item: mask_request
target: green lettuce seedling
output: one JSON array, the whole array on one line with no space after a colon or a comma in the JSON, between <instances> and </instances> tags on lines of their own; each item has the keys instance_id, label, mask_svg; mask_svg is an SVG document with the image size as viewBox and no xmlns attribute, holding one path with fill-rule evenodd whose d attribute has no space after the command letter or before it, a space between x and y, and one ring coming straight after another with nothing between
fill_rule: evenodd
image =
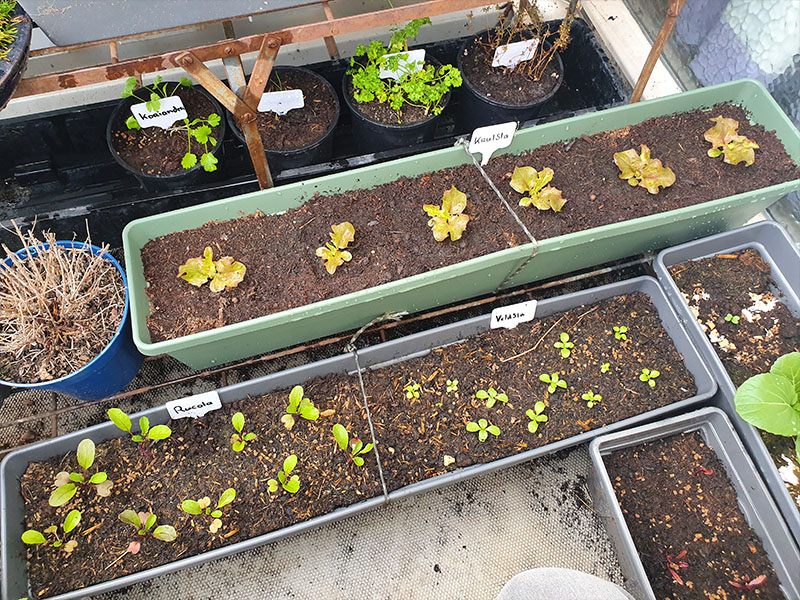
<instances>
[{"instance_id":1,"label":"green lettuce seedling","mask_svg":"<svg viewBox=\"0 0 800 600\"><path fill-rule=\"evenodd\" d=\"M352 259L352 255L346 249L350 242L354 241L354 226L349 222L344 222L331 226L332 232L328 234L332 240L323 247L316 248L316 256L324 260L326 270L329 274L333 275L338 267Z\"/></svg>"},{"instance_id":2,"label":"green lettuce seedling","mask_svg":"<svg viewBox=\"0 0 800 600\"><path fill-rule=\"evenodd\" d=\"M553 344L555 348L560 349L560 353L562 358L567 358L571 355L571 351L574 347L574 343L570 342L570 336L565 332L560 333L560 341Z\"/></svg>"},{"instance_id":3,"label":"green lettuce seedling","mask_svg":"<svg viewBox=\"0 0 800 600\"><path fill-rule=\"evenodd\" d=\"M737 390L734 399L736 411L745 421L762 430L775 435L791 437L795 437L795 447L798 463L800 463L800 352L792 352L778 358L767 373L758 374L745 381Z\"/></svg>"},{"instance_id":4,"label":"green lettuce seedling","mask_svg":"<svg viewBox=\"0 0 800 600\"><path fill-rule=\"evenodd\" d=\"M541 401L537 401L535 404L533 409L528 409L526 412L526 416L531 420L528 424L528 431L535 434L539 427L540 423L544 423L548 421L548 416L543 414L546 407L545 403Z\"/></svg>"},{"instance_id":5,"label":"green lettuce seedling","mask_svg":"<svg viewBox=\"0 0 800 600\"><path fill-rule=\"evenodd\" d=\"M488 390L479 389L476 393L476 399L486 400L486 408L492 408L498 400L505 404L509 401L508 396L504 393L498 393L495 389L490 387Z\"/></svg>"},{"instance_id":6,"label":"green lettuce seedling","mask_svg":"<svg viewBox=\"0 0 800 600\"><path fill-rule=\"evenodd\" d=\"M560 212L567 200L563 198L561 190L549 185L554 175L554 171L547 167L538 172L533 167L526 166L522 167L515 167L510 184L513 189L519 193L528 195L520 199L519 205L525 207L532 205L541 210L547 210L551 209L555 212Z\"/></svg>"},{"instance_id":7,"label":"green lettuce seedling","mask_svg":"<svg viewBox=\"0 0 800 600\"><path fill-rule=\"evenodd\" d=\"M625 326L614 326L613 329L614 335L616 339L624 341L627 340L627 336L628 328Z\"/></svg>"},{"instance_id":8,"label":"green lettuce seedling","mask_svg":"<svg viewBox=\"0 0 800 600\"><path fill-rule=\"evenodd\" d=\"M754 149L759 149L758 144L744 136L738 135L739 122L731 118L718 117L710 119L716 125L704 132L704 139L712 144L712 148L707 151L708 156L715 158L724 155L723 161L729 164L736 165L743 161L746 167L752 165L755 159Z\"/></svg>"},{"instance_id":9,"label":"green lettuce seedling","mask_svg":"<svg viewBox=\"0 0 800 600\"><path fill-rule=\"evenodd\" d=\"M233 259L233 257L227 256L215 261L213 259L213 253L211 247L206 247L202 258L197 257L188 259L186 263L179 267L178 277L199 288L210 280L210 290L215 293L222 292L226 287L235 288L244 278L246 271L245 265Z\"/></svg>"},{"instance_id":10,"label":"green lettuce seedling","mask_svg":"<svg viewBox=\"0 0 800 600\"><path fill-rule=\"evenodd\" d=\"M62 525L63 533L63 537L58 535L58 528L55 524L47 528L42 532L32 529L28 529L22 534L21 538L24 543L30 545L36 545L49 546L53 548L60 548L69 555L77 546L78 542L75 540L66 541L66 537L79 523L81 519L81 513L77 510L72 510L67 514ZM51 536L49 539L44 536Z\"/></svg>"},{"instance_id":11,"label":"green lettuce seedling","mask_svg":"<svg viewBox=\"0 0 800 600\"><path fill-rule=\"evenodd\" d=\"M268 489L270 493L275 493L278 489L278 482L286 492L293 494L299 490L299 475L290 475L297 465L298 460L296 455L292 454L285 459L283 463L282 469L278 474L278 481L271 479L268 480Z\"/></svg>"},{"instance_id":12,"label":"green lettuce seedling","mask_svg":"<svg viewBox=\"0 0 800 600\"><path fill-rule=\"evenodd\" d=\"M241 452L249 441L256 439L256 434L251 432L246 434L243 433L245 422L244 416L241 412L237 412L232 417L232 424L236 432L231 437L232 449L236 452Z\"/></svg>"},{"instance_id":13,"label":"green lettuce seedling","mask_svg":"<svg viewBox=\"0 0 800 600\"><path fill-rule=\"evenodd\" d=\"M181 504L181 509L188 514L193 515L204 515L212 519L208 529L210 533L214 534L222 527L222 522L220 518L222 515L222 508L231 503L236 498L236 490L233 488L227 488L221 495L214 509L211 508L211 499L207 496L197 500L184 500Z\"/></svg>"},{"instance_id":14,"label":"green lettuce seedling","mask_svg":"<svg viewBox=\"0 0 800 600\"><path fill-rule=\"evenodd\" d=\"M77 461L83 472L69 472L63 471L58 473L54 482L56 488L49 498L49 504L54 507L62 506L76 494L79 487L85 487L89 485L94 485L98 495L105 497L109 496L114 482L109 481L105 472L99 471L89 477L88 470L93 466L95 455L95 445L93 441L87 438L80 442L77 449Z\"/></svg>"},{"instance_id":15,"label":"green lettuce seedling","mask_svg":"<svg viewBox=\"0 0 800 600\"><path fill-rule=\"evenodd\" d=\"M655 378L659 377L660 373L658 370L651 370L647 368L643 368L639 377L640 381L646 382L650 386L648 387L654 388L656 385Z\"/></svg>"},{"instance_id":16,"label":"green lettuce seedling","mask_svg":"<svg viewBox=\"0 0 800 600\"><path fill-rule=\"evenodd\" d=\"M468 432L477 432L479 441L483 442L487 440L490 433L495 436L500 436L501 430L495 425L490 424L486 419L479 419L478 422L469 422L465 425Z\"/></svg>"},{"instance_id":17,"label":"green lettuce seedling","mask_svg":"<svg viewBox=\"0 0 800 600\"><path fill-rule=\"evenodd\" d=\"M608 373L610 370L610 363L606 362L608 363L603 363L601 366L601 373Z\"/></svg>"},{"instance_id":18,"label":"green lettuce seedling","mask_svg":"<svg viewBox=\"0 0 800 600\"><path fill-rule=\"evenodd\" d=\"M131 436L131 440L139 444L140 451L147 456L150 456L146 448L150 441L162 440L167 438L172 434L171 430L168 426L164 425L149 426L149 419L144 416L140 417L139 422L140 433L136 434L132 433L132 424L129 416L124 412L117 408L110 408L107 413L110 420L120 429L126 432Z\"/></svg>"},{"instance_id":19,"label":"green lettuce seedling","mask_svg":"<svg viewBox=\"0 0 800 600\"><path fill-rule=\"evenodd\" d=\"M553 373L549 375L547 374L541 374L539 377L540 381L548 384L548 392L553 395L557 390L559 388L567 389L567 384L565 380L560 379L558 373Z\"/></svg>"},{"instance_id":20,"label":"green lettuce seedling","mask_svg":"<svg viewBox=\"0 0 800 600\"><path fill-rule=\"evenodd\" d=\"M454 186L443 194L441 207L434 205L424 205L423 210L431 217L428 222L428 226L431 227L434 238L438 242L444 241L449 235L452 242L461 238L471 217L462 213L467 208L467 196Z\"/></svg>"},{"instance_id":21,"label":"green lettuce seedling","mask_svg":"<svg viewBox=\"0 0 800 600\"><path fill-rule=\"evenodd\" d=\"M735 325L738 325L740 321L740 317L738 316L733 315L729 313L724 317L724 321L729 322Z\"/></svg>"},{"instance_id":22,"label":"green lettuce seedling","mask_svg":"<svg viewBox=\"0 0 800 600\"><path fill-rule=\"evenodd\" d=\"M136 529L135 540L130 543L125 552L136 555L139 552L142 541L148 537L151 537L166 542L173 542L177 537L176 531L173 526L163 525L153 528L156 523L157 519L156 515L148 512L136 512L127 508L119 516L119 520L132 526Z\"/></svg>"},{"instance_id":23,"label":"green lettuce seedling","mask_svg":"<svg viewBox=\"0 0 800 600\"><path fill-rule=\"evenodd\" d=\"M454 393L458 391L458 383L459 383L458 379L454 379L454 380L447 379L446 382L446 392L449 393Z\"/></svg>"},{"instance_id":24,"label":"green lettuce seedling","mask_svg":"<svg viewBox=\"0 0 800 600\"><path fill-rule=\"evenodd\" d=\"M319 418L320 414L318 409L309 398L304 398L304 391L302 386L293 386L289 396L289 403L286 409L287 414L282 417L281 421L287 430L291 430L295 423L295 419L292 415L298 415L302 418L307 420L314 421Z\"/></svg>"},{"instance_id":25,"label":"green lettuce seedling","mask_svg":"<svg viewBox=\"0 0 800 600\"><path fill-rule=\"evenodd\" d=\"M421 395L421 386L418 384L413 382L406 385L403 389L405 393L407 399L419 399Z\"/></svg>"},{"instance_id":26,"label":"green lettuce seedling","mask_svg":"<svg viewBox=\"0 0 800 600\"><path fill-rule=\"evenodd\" d=\"M593 408L593 406L601 402L602 398L602 395L596 394L591 390L581 395L582 399L587 402L587 408Z\"/></svg>"},{"instance_id":27,"label":"green lettuce seedling","mask_svg":"<svg viewBox=\"0 0 800 600\"><path fill-rule=\"evenodd\" d=\"M352 462L358 466L364 466L364 460L361 455L369 453L374 447L373 443L364 444L361 440L355 438L349 441L349 435L345 427L340 424L333 425L333 435L340 449L348 453L348 457Z\"/></svg>"},{"instance_id":28,"label":"green lettuce seedling","mask_svg":"<svg viewBox=\"0 0 800 600\"><path fill-rule=\"evenodd\" d=\"M641 153L637 154L635 150L630 149L614 154L614 161L621 172L620 179L627 180L630 185L644 187L651 194L658 194L660 186L665 188L674 184L676 179L674 172L669 167L664 167L659 159L651 159L649 146L641 144Z\"/></svg>"}]
</instances>

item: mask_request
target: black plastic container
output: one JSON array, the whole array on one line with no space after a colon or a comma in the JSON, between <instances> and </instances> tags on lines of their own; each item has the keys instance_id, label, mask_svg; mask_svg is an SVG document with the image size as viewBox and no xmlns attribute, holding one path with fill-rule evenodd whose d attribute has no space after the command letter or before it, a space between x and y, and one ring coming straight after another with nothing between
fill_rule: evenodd
<instances>
[{"instance_id":1,"label":"black plastic container","mask_svg":"<svg viewBox=\"0 0 800 600\"><path fill-rule=\"evenodd\" d=\"M9 47L7 55L5 59L0 60L0 111L5 107L20 81L27 65L28 49L30 44L32 28L32 21L18 3L12 14L16 18L21 18L16 26L17 30L16 36Z\"/></svg>"},{"instance_id":2,"label":"black plastic container","mask_svg":"<svg viewBox=\"0 0 800 600\"><path fill-rule=\"evenodd\" d=\"M130 113L130 106L142 102L136 98L130 97L120 101L108 120L106 131L106 141L109 151L118 164L135 177L146 190L171 190L180 189L203 182L215 181L221 178L221 169L226 128L226 120L221 117L216 145L212 148L211 153L218 159L217 170L210 172L206 171L199 162L194 166L182 172L169 175L161 175L147 174L127 164L119 155L112 143L112 130L118 121L124 121ZM214 106L214 112L222 117L225 113L218 101L201 86L194 86L190 89L206 97ZM178 87L180 83L173 81L165 82L168 87L174 86Z\"/></svg>"},{"instance_id":3,"label":"black plastic container","mask_svg":"<svg viewBox=\"0 0 800 600\"><path fill-rule=\"evenodd\" d=\"M279 74L294 71L300 71L318 80L327 87L333 99L335 107L335 118L320 139L306 146L292 150L280 150L264 149L271 173L277 173L290 169L294 169L331 160L333 153L333 133L338 123L340 114L340 105L336 91L330 83L322 76L308 69L300 67L275 67L272 71ZM246 145L246 140L232 113L226 111L228 123L233 134L242 144Z\"/></svg>"}]
</instances>

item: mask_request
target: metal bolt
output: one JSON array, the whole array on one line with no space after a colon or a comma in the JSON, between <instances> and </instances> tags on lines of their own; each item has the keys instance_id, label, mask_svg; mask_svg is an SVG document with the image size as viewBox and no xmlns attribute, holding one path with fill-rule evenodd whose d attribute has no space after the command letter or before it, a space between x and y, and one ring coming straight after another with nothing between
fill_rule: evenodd
<instances>
[{"instance_id":1,"label":"metal bolt","mask_svg":"<svg viewBox=\"0 0 800 600\"><path fill-rule=\"evenodd\" d=\"M228 46L227 45L224 49L225 54L230 55L232 55L234 51L232 47Z\"/></svg>"},{"instance_id":2,"label":"metal bolt","mask_svg":"<svg viewBox=\"0 0 800 600\"><path fill-rule=\"evenodd\" d=\"M181 63L186 66L191 65L194 63L193 58L190 56L186 56L181 59Z\"/></svg>"},{"instance_id":3,"label":"metal bolt","mask_svg":"<svg viewBox=\"0 0 800 600\"><path fill-rule=\"evenodd\" d=\"M274 49L279 47L280 46L280 42L278 39L274 38L270 38L268 41L267 45L270 49Z\"/></svg>"},{"instance_id":4,"label":"metal bolt","mask_svg":"<svg viewBox=\"0 0 800 600\"><path fill-rule=\"evenodd\" d=\"M251 122L255 119L254 115L250 112L247 112L242 115L242 121L246 123L250 123Z\"/></svg>"}]
</instances>

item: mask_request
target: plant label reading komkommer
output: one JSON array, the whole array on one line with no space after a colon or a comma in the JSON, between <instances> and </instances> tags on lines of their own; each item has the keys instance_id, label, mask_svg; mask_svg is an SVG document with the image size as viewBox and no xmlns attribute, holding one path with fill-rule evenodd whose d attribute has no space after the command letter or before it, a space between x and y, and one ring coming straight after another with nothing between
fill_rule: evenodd
<instances>
[{"instance_id":1,"label":"plant label reading komkommer","mask_svg":"<svg viewBox=\"0 0 800 600\"><path fill-rule=\"evenodd\" d=\"M159 109L156 111L149 111L146 107L146 103L136 104L131 107L131 111L136 120L142 128L152 127L156 126L166 130L170 127L177 121L189 118L188 114L179 96L170 96L163 99L159 99Z\"/></svg>"},{"instance_id":2,"label":"plant label reading komkommer","mask_svg":"<svg viewBox=\"0 0 800 600\"><path fill-rule=\"evenodd\" d=\"M384 67L380 68L379 77L383 79L391 78L396 80L400 80L404 74L421 70L425 63L425 50L411 50L413 51L387 54L383 57L388 61L389 57L400 56L397 70L391 70Z\"/></svg>"},{"instance_id":3,"label":"plant label reading komkommer","mask_svg":"<svg viewBox=\"0 0 800 600\"><path fill-rule=\"evenodd\" d=\"M504 67L513 69L520 63L532 59L535 55L539 42L538 38L521 41L499 46L495 51L492 63L492 67Z\"/></svg>"},{"instance_id":4,"label":"plant label reading komkommer","mask_svg":"<svg viewBox=\"0 0 800 600\"><path fill-rule=\"evenodd\" d=\"M513 329L520 323L532 321L535 317L537 304L537 300L532 300L512 305L498 308L493 310L491 315L490 328L493 329L500 328Z\"/></svg>"},{"instance_id":5,"label":"plant label reading komkommer","mask_svg":"<svg viewBox=\"0 0 800 600\"><path fill-rule=\"evenodd\" d=\"M165 405L171 418L175 419L187 417L194 418L198 418L213 410L221 409L221 401L216 391L212 391L168 402Z\"/></svg>"},{"instance_id":6,"label":"plant label reading komkommer","mask_svg":"<svg viewBox=\"0 0 800 600\"><path fill-rule=\"evenodd\" d=\"M290 110L304 107L304 99L302 90L298 89L285 90L272 92L266 92L262 95L257 108L258 112L273 112L280 116L287 114Z\"/></svg>"},{"instance_id":7,"label":"plant label reading komkommer","mask_svg":"<svg viewBox=\"0 0 800 600\"><path fill-rule=\"evenodd\" d=\"M486 165L494 152L499 149L507 147L512 143L517 126L517 122L513 122L504 123L475 129L472 134L468 150L472 154L477 153L481 153L481 164Z\"/></svg>"}]
</instances>

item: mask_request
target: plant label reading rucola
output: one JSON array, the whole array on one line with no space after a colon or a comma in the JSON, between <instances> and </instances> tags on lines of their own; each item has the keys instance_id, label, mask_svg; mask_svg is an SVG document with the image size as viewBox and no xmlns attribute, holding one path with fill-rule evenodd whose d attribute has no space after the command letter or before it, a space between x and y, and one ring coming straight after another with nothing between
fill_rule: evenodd
<instances>
[{"instance_id":1,"label":"plant label reading rucola","mask_svg":"<svg viewBox=\"0 0 800 600\"><path fill-rule=\"evenodd\" d=\"M290 110L304 107L304 98L302 90L297 89L279 91L263 93L257 108L258 112L273 112L280 116L287 114Z\"/></svg>"},{"instance_id":2,"label":"plant label reading rucola","mask_svg":"<svg viewBox=\"0 0 800 600\"><path fill-rule=\"evenodd\" d=\"M170 96L159 100L159 109L155 111L148 111L145 103L136 104L131 107L131 111L136 120L142 128L152 127L156 126L166 130L170 127L177 121L189 118L188 114L179 96Z\"/></svg>"},{"instance_id":3,"label":"plant label reading rucola","mask_svg":"<svg viewBox=\"0 0 800 600\"><path fill-rule=\"evenodd\" d=\"M515 328L518 324L531 321L535 318L537 303L536 299L512 305L498 308L493 310L491 314L490 329L502 328L511 329Z\"/></svg>"},{"instance_id":4,"label":"plant label reading rucola","mask_svg":"<svg viewBox=\"0 0 800 600\"><path fill-rule=\"evenodd\" d=\"M481 165L486 165L494 152L499 149L507 147L511 144L518 124L514 121L505 123L478 128L473 131L468 149L471 154L480 153L482 158Z\"/></svg>"},{"instance_id":5,"label":"plant label reading rucola","mask_svg":"<svg viewBox=\"0 0 800 600\"><path fill-rule=\"evenodd\" d=\"M504 67L512 69L522 62L532 59L534 56L539 43L539 37L534 39L521 41L499 46L495 51L492 63L492 67Z\"/></svg>"},{"instance_id":6,"label":"plant label reading rucola","mask_svg":"<svg viewBox=\"0 0 800 600\"><path fill-rule=\"evenodd\" d=\"M165 405L171 418L175 419L187 417L194 418L199 418L211 411L221 408L221 401L216 391L212 391L167 402Z\"/></svg>"},{"instance_id":7,"label":"plant label reading rucola","mask_svg":"<svg viewBox=\"0 0 800 600\"><path fill-rule=\"evenodd\" d=\"M386 54L384 57L386 60L385 66L381 67L379 74L379 78L384 79L391 78L399 81L405 74L421 70L425 63L425 50L411 50L413 51ZM389 59L396 56L400 56L396 69L391 69L387 66L391 62Z\"/></svg>"}]
</instances>

